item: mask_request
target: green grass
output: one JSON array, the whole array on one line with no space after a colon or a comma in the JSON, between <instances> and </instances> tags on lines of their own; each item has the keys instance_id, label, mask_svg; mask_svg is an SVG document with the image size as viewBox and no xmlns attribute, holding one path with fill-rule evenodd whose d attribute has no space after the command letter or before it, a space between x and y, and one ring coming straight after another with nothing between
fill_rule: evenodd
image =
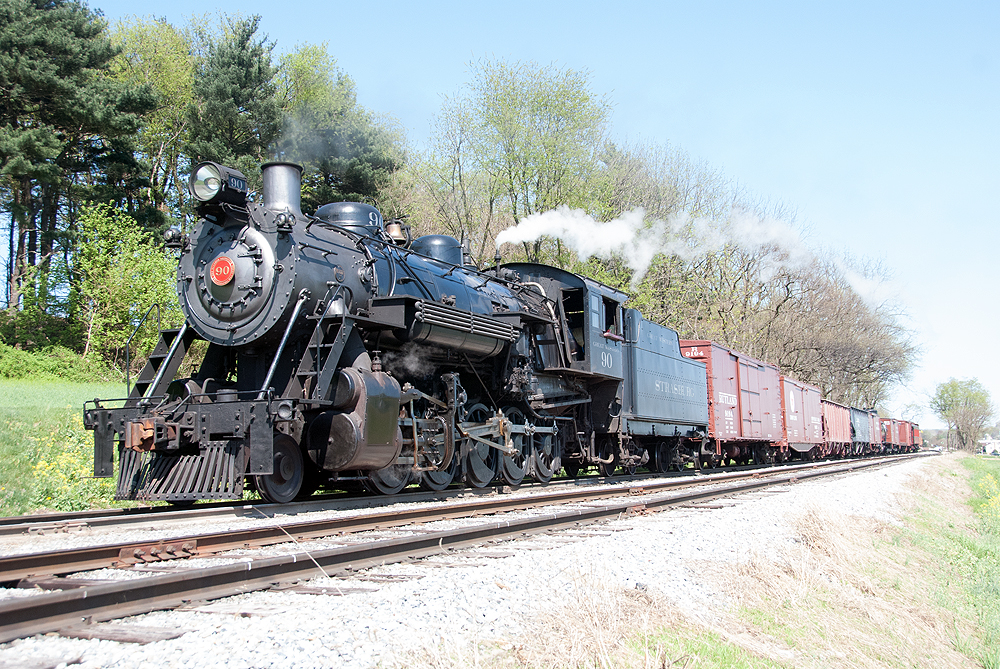
<instances>
[{"instance_id":1,"label":"green grass","mask_svg":"<svg viewBox=\"0 0 1000 669\"><path fill-rule=\"evenodd\" d=\"M967 562L966 575L970 604L982 632L982 646L973 656L987 669L1000 669L1000 460L984 457L965 458L963 463L970 473L973 494L968 501L979 518L980 524L979 531L957 543Z\"/></svg>"},{"instance_id":2,"label":"green grass","mask_svg":"<svg viewBox=\"0 0 1000 669\"><path fill-rule=\"evenodd\" d=\"M765 658L729 641L710 631L691 629L670 629L641 639L642 646L635 656L659 658L658 662L644 665L654 667L686 667L740 669L778 669L784 665Z\"/></svg>"},{"instance_id":3,"label":"green grass","mask_svg":"<svg viewBox=\"0 0 1000 669\"><path fill-rule=\"evenodd\" d=\"M110 504L110 479L90 479L92 472L92 433L85 431L82 425L82 408L84 401L99 397L122 397L125 391L123 383L80 383L60 381L0 380L0 505L0 516L18 515L40 509L70 510Z\"/></svg>"}]
</instances>

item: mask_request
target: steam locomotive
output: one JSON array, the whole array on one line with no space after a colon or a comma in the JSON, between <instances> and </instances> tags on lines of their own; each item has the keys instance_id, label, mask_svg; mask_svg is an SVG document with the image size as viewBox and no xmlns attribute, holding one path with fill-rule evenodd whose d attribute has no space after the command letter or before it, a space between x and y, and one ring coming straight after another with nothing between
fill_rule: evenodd
<instances>
[{"instance_id":1,"label":"steam locomotive","mask_svg":"<svg viewBox=\"0 0 1000 669\"><path fill-rule=\"evenodd\" d=\"M552 266L510 262L479 271L461 242L444 234L413 238L401 221L385 221L374 206L349 202L327 203L310 216L300 211L301 167L275 161L264 165L261 202L250 201L244 174L213 162L197 165L188 182L200 220L188 236L174 230L166 241L180 252L176 291L186 320L180 328L164 331L126 400L95 400L84 407L85 426L95 432L95 476L110 477L118 454L117 498L183 503L201 499L239 499L248 483L267 501L286 502L332 484L393 494L414 481L429 490L442 490L454 481L483 488L498 480L515 487L528 477L545 483L563 468L571 476L592 465L605 475L646 466L658 470L715 464L724 459L770 461L790 451L786 440L749 436L720 440L705 361L683 353L676 333L623 306L628 296L612 287ZM186 356L204 350L197 374L175 379Z\"/></svg>"}]
</instances>

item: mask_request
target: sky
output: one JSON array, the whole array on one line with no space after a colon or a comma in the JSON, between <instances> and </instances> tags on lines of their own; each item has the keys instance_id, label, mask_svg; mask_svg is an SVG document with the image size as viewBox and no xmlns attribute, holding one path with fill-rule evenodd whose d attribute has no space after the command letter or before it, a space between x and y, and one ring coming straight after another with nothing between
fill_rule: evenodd
<instances>
[{"instance_id":1,"label":"sky","mask_svg":"<svg viewBox=\"0 0 1000 669\"><path fill-rule=\"evenodd\" d=\"M150 13L122 0L88 0L112 23L128 16L153 14L179 26L208 12L255 14L279 53L302 43L323 44L357 85L359 103L375 112L396 117L417 149L426 141L444 96L456 93L469 79L470 63L484 58L535 62L591 72L592 89L613 101L612 134L617 141L672 145L722 172L756 195L791 207L810 247L880 262L893 278L887 288L898 302L922 354L907 388L895 391L885 408L929 427L944 427L925 407L938 384L952 378L979 378L1000 408L1000 355L992 355L1000 325L998 275L993 262L1000 239L1000 214L995 200L1000 169L1000 2L892 2L843 0L836 2L673 2L535 2L471 3L246 1L228 6L193 0L152 3Z\"/></svg>"}]
</instances>

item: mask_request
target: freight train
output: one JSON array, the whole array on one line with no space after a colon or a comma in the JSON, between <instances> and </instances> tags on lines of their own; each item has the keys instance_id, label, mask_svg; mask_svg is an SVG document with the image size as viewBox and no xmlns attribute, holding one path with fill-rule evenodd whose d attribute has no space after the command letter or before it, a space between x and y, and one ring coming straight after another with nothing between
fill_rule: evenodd
<instances>
[{"instance_id":1,"label":"freight train","mask_svg":"<svg viewBox=\"0 0 1000 669\"><path fill-rule=\"evenodd\" d=\"M359 487L390 495L413 483L438 491L456 482L479 488L499 481L515 487L528 477L545 483L562 470L572 476L595 465L603 476L645 467L654 471L911 450L918 441L914 426L822 400L818 388L781 376L776 368L709 341L680 341L675 331L650 321L626 305L629 295L586 277L543 264L510 263L479 270L460 241L446 235L413 236L402 221L384 221L379 210L365 203L340 202L323 205L311 216L301 212L301 167L277 161L263 165L261 201L249 198L244 174L214 162L197 165L188 182L200 218L191 233L168 232L167 245L180 251L176 291L185 320L181 328L164 330L126 399L89 401L84 407L85 427L94 431L96 477L111 477L118 458L117 498L187 503L198 499L239 499L249 484L267 501L286 502L324 486ZM175 378L187 357L201 358L191 377Z\"/></svg>"}]
</instances>

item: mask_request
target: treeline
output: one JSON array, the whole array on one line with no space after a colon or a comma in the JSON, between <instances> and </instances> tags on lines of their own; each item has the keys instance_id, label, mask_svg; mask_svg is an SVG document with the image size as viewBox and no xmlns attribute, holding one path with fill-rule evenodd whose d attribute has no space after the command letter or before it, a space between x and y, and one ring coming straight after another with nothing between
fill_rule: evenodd
<instances>
[{"instance_id":1,"label":"treeline","mask_svg":"<svg viewBox=\"0 0 1000 669\"><path fill-rule=\"evenodd\" d=\"M548 211L563 205L576 210L548 226L560 236L535 235L530 240L502 246L506 258L559 264L633 293L632 305L654 320L677 329L683 338L715 340L777 365L787 374L820 387L826 398L855 406L876 408L909 373L917 353L893 303L877 299L875 289L885 278L879 266L818 254L807 248L793 227L794 211L755 197L719 171L670 146L619 143L611 140L611 101L592 90L588 73L535 64L484 61L473 64L470 83L443 103L429 150L396 172L382 196L389 213L409 216L422 232L444 232L467 240L477 260L491 263L499 232L527 221L544 230ZM582 218L622 224L596 227L574 242L573 225L582 225ZM619 235L624 228L630 239L594 239Z\"/></svg>"},{"instance_id":2,"label":"treeline","mask_svg":"<svg viewBox=\"0 0 1000 669\"><path fill-rule=\"evenodd\" d=\"M0 0L0 87L13 103L0 109L0 196L11 216L7 311L0 332L5 343L27 349L59 344L122 366L124 338L151 302L171 305L171 258L155 241L164 226L191 224L185 177L193 163L207 159L235 166L255 181L260 163L277 158L304 164L303 209L308 212L328 200L368 200L389 217L407 217L417 234L446 233L464 239L479 262L492 263L499 232L557 209L597 221L630 220L634 246L574 244L553 231L501 247L505 259L547 262L585 273L635 294L633 306L689 338L712 338L779 365L786 373L820 386L831 400L874 407L908 374L916 354L890 303L876 301L861 286L881 280L879 270L834 258L818 259L795 234L793 212L750 195L723 174L669 146L623 143L612 138L611 99L592 90L589 73L551 65L498 61L473 62L469 83L444 101L426 150L411 150L397 125L358 105L352 78L340 70L324 45L298 45L283 53L262 32L258 17L220 17L176 27L161 21L136 19L111 28L78 2Z\"/></svg>"},{"instance_id":3,"label":"treeline","mask_svg":"<svg viewBox=\"0 0 1000 669\"><path fill-rule=\"evenodd\" d=\"M300 44L280 56L260 28L259 17L224 16L195 19L181 28L159 20L138 18L110 27L82 2L62 0L0 0L0 185L0 200L11 221L7 237L6 312L0 319L0 335L7 344L29 349L59 346L102 358L117 368L123 366L125 340L152 301L164 305L168 322L177 318L170 271L164 274L160 234L167 226L191 224L186 181L191 164L210 159L242 169L255 189L259 184L259 164L279 157L305 165L303 201L306 207L333 200L374 198L390 173L401 166L403 138L393 125L357 104L354 84L328 53L326 45ZM149 333L134 347L144 352L149 346ZM101 280L125 285L93 285L96 276Z\"/></svg>"}]
</instances>

